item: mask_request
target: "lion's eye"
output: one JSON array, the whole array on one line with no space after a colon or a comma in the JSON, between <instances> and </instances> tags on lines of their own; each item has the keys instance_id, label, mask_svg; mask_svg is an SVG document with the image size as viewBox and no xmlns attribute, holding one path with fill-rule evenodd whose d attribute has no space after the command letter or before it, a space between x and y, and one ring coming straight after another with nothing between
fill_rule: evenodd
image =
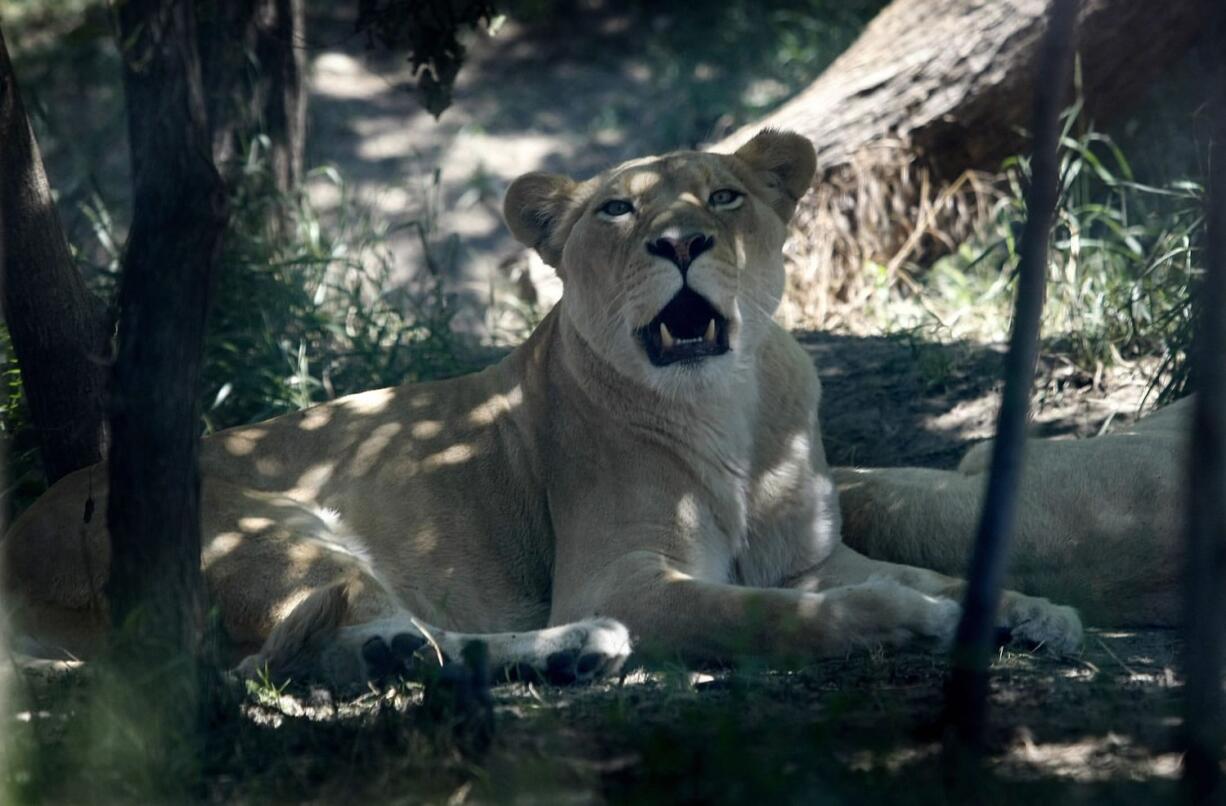
<instances>
[{"instance_id":1,"label":"lion's eye","mask_svg":"<svg viewBox=\"0 0 1226 806\"><path fill-rule=\"evenodd\" d=\"M734 189L727 188L723 189L719 189L711 193L709 199L709 204L714 207L722 207L726 208L739 205L743 197L742 193Z\"/></svg>"},{"instance_id":2,"label":"lion's eye","mask_svg":"<svg viewBox=\"0 0 1226 806\"><path fill-rule=\"evenodd\" d=\"M606 202L599 208L599 212L606 216L615 218L623 216L632 212L634 208L630 201L619 199L614 199Z\"/></svg>"}]
</instances>

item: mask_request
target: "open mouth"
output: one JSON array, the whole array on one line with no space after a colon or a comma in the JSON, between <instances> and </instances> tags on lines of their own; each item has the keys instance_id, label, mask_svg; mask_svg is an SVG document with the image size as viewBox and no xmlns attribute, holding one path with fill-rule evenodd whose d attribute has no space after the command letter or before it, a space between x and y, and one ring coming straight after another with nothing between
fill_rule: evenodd
<instances>
[{"instance_id":1,"label":"open mouth","mask_svg":"<svg viewBox=\"0 0 1226 806\"><path fill-rule=\"evenodd\" d=\"M648 325L639 329L638 334L650 361L656 366L665 366L679 362L693 363L729 351L728 320L702 296L687 286L681 289Z\"/></svg>"}]
</instances>

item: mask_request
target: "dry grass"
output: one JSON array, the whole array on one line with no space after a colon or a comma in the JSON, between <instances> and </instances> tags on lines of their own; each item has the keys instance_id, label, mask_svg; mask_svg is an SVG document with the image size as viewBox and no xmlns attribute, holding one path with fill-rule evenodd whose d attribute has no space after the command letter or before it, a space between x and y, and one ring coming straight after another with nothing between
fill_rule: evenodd
<instances>
[{"instance_id":1,"label":"dry grass","mask_svg":"<svg viewBox=\"0 0 1226 806\"><path fill-rule=\"evenodd\" d=\"M799 207L787 252L789 281L781 316L789 327L837 329L856 333L864 328L863 307L880 286L864 269L872 265L884 267L888 286L913 285L905 266L928 263L968 239L988 220L1002 193L997 177L979 172L965 172L949 183L935 179L931 170L918 162L908 143L900 140L883 140L858 153L845 164L828 173Z\"/></svg>"}]
</instances>

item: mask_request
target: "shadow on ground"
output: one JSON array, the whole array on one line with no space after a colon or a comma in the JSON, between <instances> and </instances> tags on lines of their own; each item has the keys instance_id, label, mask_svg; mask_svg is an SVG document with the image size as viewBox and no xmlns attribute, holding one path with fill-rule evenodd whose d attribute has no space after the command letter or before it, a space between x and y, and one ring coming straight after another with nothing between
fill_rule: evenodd
<instances>
[{"instance_id":1,"label":"shadow on ground","mask_svg":"<svg viewBox=\"0 0 1226 806\"><path fill-rule=\"evenodd\" d=\"M911 335L864 337L823 333L796 334L814 361L823 385L821 420L827 459L831 465L954 467L971 443L992 437L997 412L1005 349L1002 345L928 342ZM1041 355L1032 412L1032 435L1047 437L1090 437L1112 423L1121 424L1134 420L1146 394L1148 366L1132 366L1106 370L1097 379L1072 364L1055 345L1046 345Z\"/></svg>"},{"instance_id":2,"label":"shadow on ground","mask_svg":"<svg viewBox=\"0 0 1226 806\"><path fill-rule=\"evenodd\" d=\"M1180 682L1174 672L1179 647L1174 631L1091 632L1082 657L1059 660L1025 651L1002 650L993 665L992 714L984 776L970 793L950 786L942 756L941 729L945 660L941 653L889 651L861 652L788 672L750 668L694 672L666 667L633 670L623 678L576 689L517 683L492 688L493 739L475 747L466 741L463 713L430 710L430 687L404 681L344 701L319 690L261 688L245 695L242 712L213 723L195 797L204 802L347 802L359 797L377 802L759 803L1165 803L1175 795L1180 762L1174 739L1179 726ZM18 788L46 802L74 802L74 796L126 791L132 782L84 774L79 763L88 746L74 743L72 733L91 734L82 725L88 668L28 680L22 691L34 700L11 730Z\"/></svg>"}]
</instances>

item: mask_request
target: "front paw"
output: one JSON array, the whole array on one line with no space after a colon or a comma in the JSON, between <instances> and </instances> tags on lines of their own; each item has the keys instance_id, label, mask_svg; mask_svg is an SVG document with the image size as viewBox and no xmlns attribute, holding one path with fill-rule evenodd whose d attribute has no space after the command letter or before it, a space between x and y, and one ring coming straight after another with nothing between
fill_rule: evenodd
<instances>
[{"instance_id":1,"label":"front paw","mask_svg":"<svg viewBox=\"0 0 1226 806\"><path fill-rule=\"evenodd\" d=\"M1027 643L1059 655L1072 655L1078 653L1083 646L1084 632L1080 618L1076 610L1070 607L1057 605L1043 598L1025 596L1018 594L1006 594L1002 615L1002 626L1009 631L1012 640Z\"/></svg>"},{"instance_id":2,"label":"front paw","mask_svg":"<svg viewBox=\"0 0 1226 806\"><path fill-rule=\"evenodd\" d=\"M873 576L866 582L831 590L823 596L850 619L842 628L854 644L865 646L882 645L900 646L918 641L927 646L945 649L952 645L961 614L961 606L955 601L946 597L928 595L883 576Z\"/></svg>"}]
</instances>

